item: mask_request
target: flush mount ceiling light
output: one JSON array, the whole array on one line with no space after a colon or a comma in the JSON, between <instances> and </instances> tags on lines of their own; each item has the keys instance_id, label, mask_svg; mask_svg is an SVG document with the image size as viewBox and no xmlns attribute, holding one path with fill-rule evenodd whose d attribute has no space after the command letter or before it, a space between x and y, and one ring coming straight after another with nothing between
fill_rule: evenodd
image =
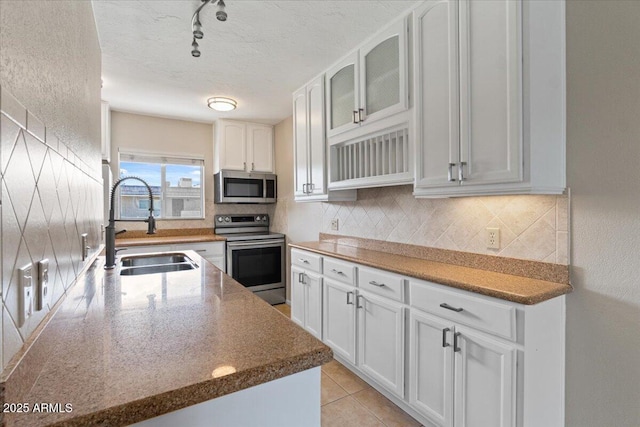
<instances>
[{"instance_id":1,"label":"flush mount ceiling light","mask_svg":"<svg viewBox=\"0 0 640 427\"><path fill-rule=\"evenodd\" d=\"M208 106L213 109L217 111L230 111L235 109L237 105L236 101L230 98L222 97L212 97L207 100Z\"/></svg>"},{"instance_id":2,"label":"flush mount ceiling light","mask_svg":"<svg viewBox=\"0 0 640 427\"><path fill-rule=\"evenodd\" d=\"M200 57L201 54L199 50L199 46L196 39L200 40L205 36L202 30L202 26L199 13L208 3L217 4L216 16L217 20L223 22L227 20L227 14L225 10L225 6L224 0L201 0L202 4L197 8L192 18L192 31L193 37L191 53L193 57Z\"/></svg>"}]
</instances>

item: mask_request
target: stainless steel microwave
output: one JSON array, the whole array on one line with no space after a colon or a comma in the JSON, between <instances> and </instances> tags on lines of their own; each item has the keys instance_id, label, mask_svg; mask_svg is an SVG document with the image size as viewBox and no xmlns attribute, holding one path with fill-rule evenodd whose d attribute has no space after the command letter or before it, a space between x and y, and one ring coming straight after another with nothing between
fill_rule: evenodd
<instances>
[{"instance_id":1,"label":"stainless steel microwave","mask_svg":"<svg viewBox=\"0 0 640 427\"><path fill-rule=\"evenodd\" d=\"M272 203L276 203L276 174L271 174L222 170L214 175L214 202L218 204L231 203L263 204Z\"/></svg>"}]
</instances>

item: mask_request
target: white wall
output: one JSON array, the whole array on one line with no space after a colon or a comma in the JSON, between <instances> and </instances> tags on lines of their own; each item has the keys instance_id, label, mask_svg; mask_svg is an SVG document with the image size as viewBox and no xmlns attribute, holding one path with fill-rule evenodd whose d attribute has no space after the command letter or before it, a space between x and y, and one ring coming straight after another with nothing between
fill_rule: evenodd
<instances>
[{"instance_id":1,"label":"white wall","mask_svg":"<svg viewBox=\"0 0 640 427\"><path fill-rule=\"evenodd\" d=\"M640 425L640 254L640 83L640 1L569 1L567 5L567 81L568 183L572 190L571 226L572 234L571 267L574 292L567 297L567 359L566 406L567 425L573 427L607 426L636 427Z\"/></svg>"}]
</instances>

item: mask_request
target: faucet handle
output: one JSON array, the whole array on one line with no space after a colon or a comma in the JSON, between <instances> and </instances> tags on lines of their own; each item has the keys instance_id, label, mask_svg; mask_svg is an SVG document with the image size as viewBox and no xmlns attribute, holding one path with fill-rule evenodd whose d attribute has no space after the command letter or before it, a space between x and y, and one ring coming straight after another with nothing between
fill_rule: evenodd
<instances>
[{"instance_id":1,"label":"faucet handle","mask_svg":"<svg viewBox=\"0 0 640 427\"><path fill-rule=\"evenodd\" d=\"M147 234L155 234L156 230L156 223L155 219L151 214L144 222L148 223L148 229Z\"/></svg>"}]
</instances>

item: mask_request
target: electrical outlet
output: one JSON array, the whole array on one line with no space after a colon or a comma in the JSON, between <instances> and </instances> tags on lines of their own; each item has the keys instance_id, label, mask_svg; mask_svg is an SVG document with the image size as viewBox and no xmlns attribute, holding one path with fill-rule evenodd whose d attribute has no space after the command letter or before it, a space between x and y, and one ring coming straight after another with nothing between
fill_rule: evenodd
<instances>
[{"instance_id":1,"label":"electrical outlet","mask_svg":"<svg viewBox=\"0 0 640 427\"><path fill-rule=\"evenodd\" d=\"M43 309L46 303L48 296L48 283L49 277L48 273L49 267L49 259L44 259L38 262L37 290L36 288L37 297L35 300L35 310L39 311Z\"/></svg>"},{"instance_id":2,"label":"electrical outlet","mask_svg":"<svg viewBox=\"0 0 640 427\"><path fill-rule=\"evenodd\" d=\"M33 312L33 287L32 285L33 281L32 272L33 268L31 263L19 268L19 312L18 327L22 327L28 318L30 318Z\"/></svg>"},{"instance_id":3,"label":"electrical outlet","mask_svg":"<svg viewBox=\"0 0 640 427\"><path fill-rule=\"evenodd\" d=\"M486 230L486 244L488 249L500 249L500 228L492 228L488 227Z\"/></svg>"},{"instance_id":4,"label":"electrical outlet","mask_svg":"<svg viewBox=\"0 0 640 427\"><path fill-rule=\"evenodd\" d=\"M331 230L336 231L340 230L339 229L339 220L336 218L331 220Z\"/></svg>"}]
</instances>

